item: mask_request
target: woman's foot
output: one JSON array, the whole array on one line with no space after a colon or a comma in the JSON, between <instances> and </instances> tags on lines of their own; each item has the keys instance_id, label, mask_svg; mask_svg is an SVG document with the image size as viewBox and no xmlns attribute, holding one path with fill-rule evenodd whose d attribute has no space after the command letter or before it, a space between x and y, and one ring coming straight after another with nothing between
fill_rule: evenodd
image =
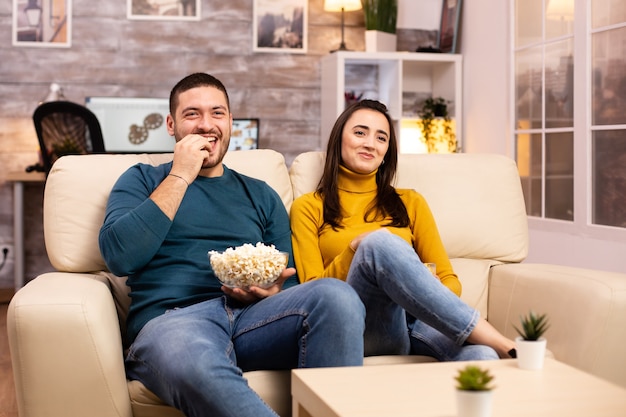
<instances>
[{"instance_id":1,"label":"woman's foot","mask_svg":"<svg viewBox=\"0 0 626 417\"><path fill-rule=\"evenodd\" d=\"M480 318L474 329L468 338L467 341L474 344L480 344L492 347L498 354L501 359L505 359L514 358L516 354L515 347L515 342L507 338L496 330L490 323L483 319Z\"/></svg>"}]
</instances>

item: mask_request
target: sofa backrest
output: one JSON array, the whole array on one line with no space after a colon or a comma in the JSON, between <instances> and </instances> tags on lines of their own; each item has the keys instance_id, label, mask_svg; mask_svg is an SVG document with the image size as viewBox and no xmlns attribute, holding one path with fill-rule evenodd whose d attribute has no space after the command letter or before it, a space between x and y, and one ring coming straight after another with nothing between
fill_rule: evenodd
<instances>
[{"instance_id":1,"label":"sofa backrest","mask_svg":"<svg viewBox=\"0 0 626 417\"><path fill-rule=\"evenodd\" d=\"M514 161L504 156L479 154L454 154L450 155L400 155L397 187L414 188L426 197L436 218L445 246L451 258L487 259L505 262L520 262L527 255L528 235L524 202L518 173ZM88 272L106 269L98 248L98 232L103 221L106 204L111 188L123 172L136 163L160 164L171 160L172 154L94 155L65 156L56 162L47 179L44 202L44 233L48 255L53 266L59 271L76 272ZM324 160L324 152L307 152L296 157L288 172L283 156L274 150L261 149L256 150L228 152L225 158L226 165L244 174L264 180L277 191L289 211L293 197L315 190L322 172Z\"/></svg>"},{"instance_id":2,"label":"sofa backrest","mask_svg":"<svg viewBox=\"0 0 626 417\"><path fill-rule=\"evenodd\" d=\"M489 154L460 154L456 154L400 155L396 183L397 188L412 188L424 195L433 212L449 257L454 258L489 259L505 262L520 262L526 257L528 249L528 228L524 200L518 171L514 161L504 156ZM323 170L324 152L307 152L297 156L289 170L295 198L316 188Z\"/></svg>"},{"instance_id":3,"label":"sofa backrest","mask_svg":"<svg viewBox=\"0 0 626 417\"><path fill-rule=\"evenodd\" d=\"M98 233L104 219L105 209L110 191L121 174L131 166L137 163L145 163L155 165L171 161L173 154L148 154L102 155L65 156L57 160L47 178L44 199L44 233L47 253L51 263L57 270L68 272L86 272L107 270L99 250ZM276 151L265 149L253 150L228 152L224 160L227 166L243 174L264 180L277 191L288 211L294 198L284 157Z\"/></svg>"}]
</instances>

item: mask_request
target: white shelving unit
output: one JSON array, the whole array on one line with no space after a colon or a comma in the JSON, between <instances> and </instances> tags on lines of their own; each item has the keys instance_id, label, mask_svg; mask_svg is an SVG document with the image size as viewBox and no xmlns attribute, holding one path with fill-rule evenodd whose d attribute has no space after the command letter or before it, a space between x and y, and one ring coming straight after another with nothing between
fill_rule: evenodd
<instances>
[{"instance_id":1,"label":"white shelving unit","mask_svg":"<svg viewBox=\"0 0 626 417\"><path fill-rule=\"evenodd\" d=\"M463 123L462 104L462 56L457 54L395 52L375 53L344 51L338 51L322 57L321 64L321 147L325 150L330 132L335 121L345 108L346 104L345 93L352 93L363 98L377 99L387 105L396 128L400 143L402 143L402 135L399 126L418 118L417 113L418 108L414 103L427 97L442 97L450 102L449 108L451 117L455 120L457 141L460 147L462 140Z\"/></svg>"}]
</instances>

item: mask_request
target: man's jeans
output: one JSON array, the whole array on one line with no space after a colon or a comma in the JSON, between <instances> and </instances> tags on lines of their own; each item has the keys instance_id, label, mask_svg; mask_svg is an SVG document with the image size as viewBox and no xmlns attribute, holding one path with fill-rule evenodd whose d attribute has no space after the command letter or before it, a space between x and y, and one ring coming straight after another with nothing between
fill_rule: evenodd
<instances>
[{"instance_id":1,"label":"man's jeans","mask_svg":"<svg viewBox=\"0 0 626 417\"><path fill-rule=\"evenodd\" d=\"M292 287L249 306L238 305L233 299L222 297L168 312L149 321L140 332L130 348L126 359L127 377L140 381L165 402L183 411L186 416L208 416L259 417L276 415L247 384L241 371L265 369L289 369L303 367L357 366L363 363L363 341L365 310L354 290L344 282L336 279L323 279Z\"/></svg>"},{"instance_id":2,"label":"man's jeans","mask_svg":"<svg viewBox=\"0 0 626 417\"><path fill-rule=\"evenodd\" d=\"M423 264L411 246L401 238L385 231L378 231L369 235L362 240L352 261L347 281L358 293L366 308L365 356L389 354L422 354L434 357L441 361L498 359L497 353L491 347L463 344L479 320L479 312L465 304L451 291L440 283Z\"/></svg>"}]
</instances>

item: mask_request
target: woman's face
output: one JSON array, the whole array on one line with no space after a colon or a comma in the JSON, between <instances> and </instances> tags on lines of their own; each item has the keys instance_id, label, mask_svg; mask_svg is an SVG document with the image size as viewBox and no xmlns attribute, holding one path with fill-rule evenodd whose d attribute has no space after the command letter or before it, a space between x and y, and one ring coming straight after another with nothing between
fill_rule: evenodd
<instances>
[{"instance_id":1,"label":"woman's face","mask_svg":"<svg viewBox=\"0 0 626 417\"><path fill-rule=\"evenodd\" d=\"M341 151L342 164L352 171L363 174L369 174L378 168L381 164L389 146L389 137L390 127L385 115L375 110L367 109L361 109L354 112L345 124L342 134Z\"/></svg>"}]
</instances>

